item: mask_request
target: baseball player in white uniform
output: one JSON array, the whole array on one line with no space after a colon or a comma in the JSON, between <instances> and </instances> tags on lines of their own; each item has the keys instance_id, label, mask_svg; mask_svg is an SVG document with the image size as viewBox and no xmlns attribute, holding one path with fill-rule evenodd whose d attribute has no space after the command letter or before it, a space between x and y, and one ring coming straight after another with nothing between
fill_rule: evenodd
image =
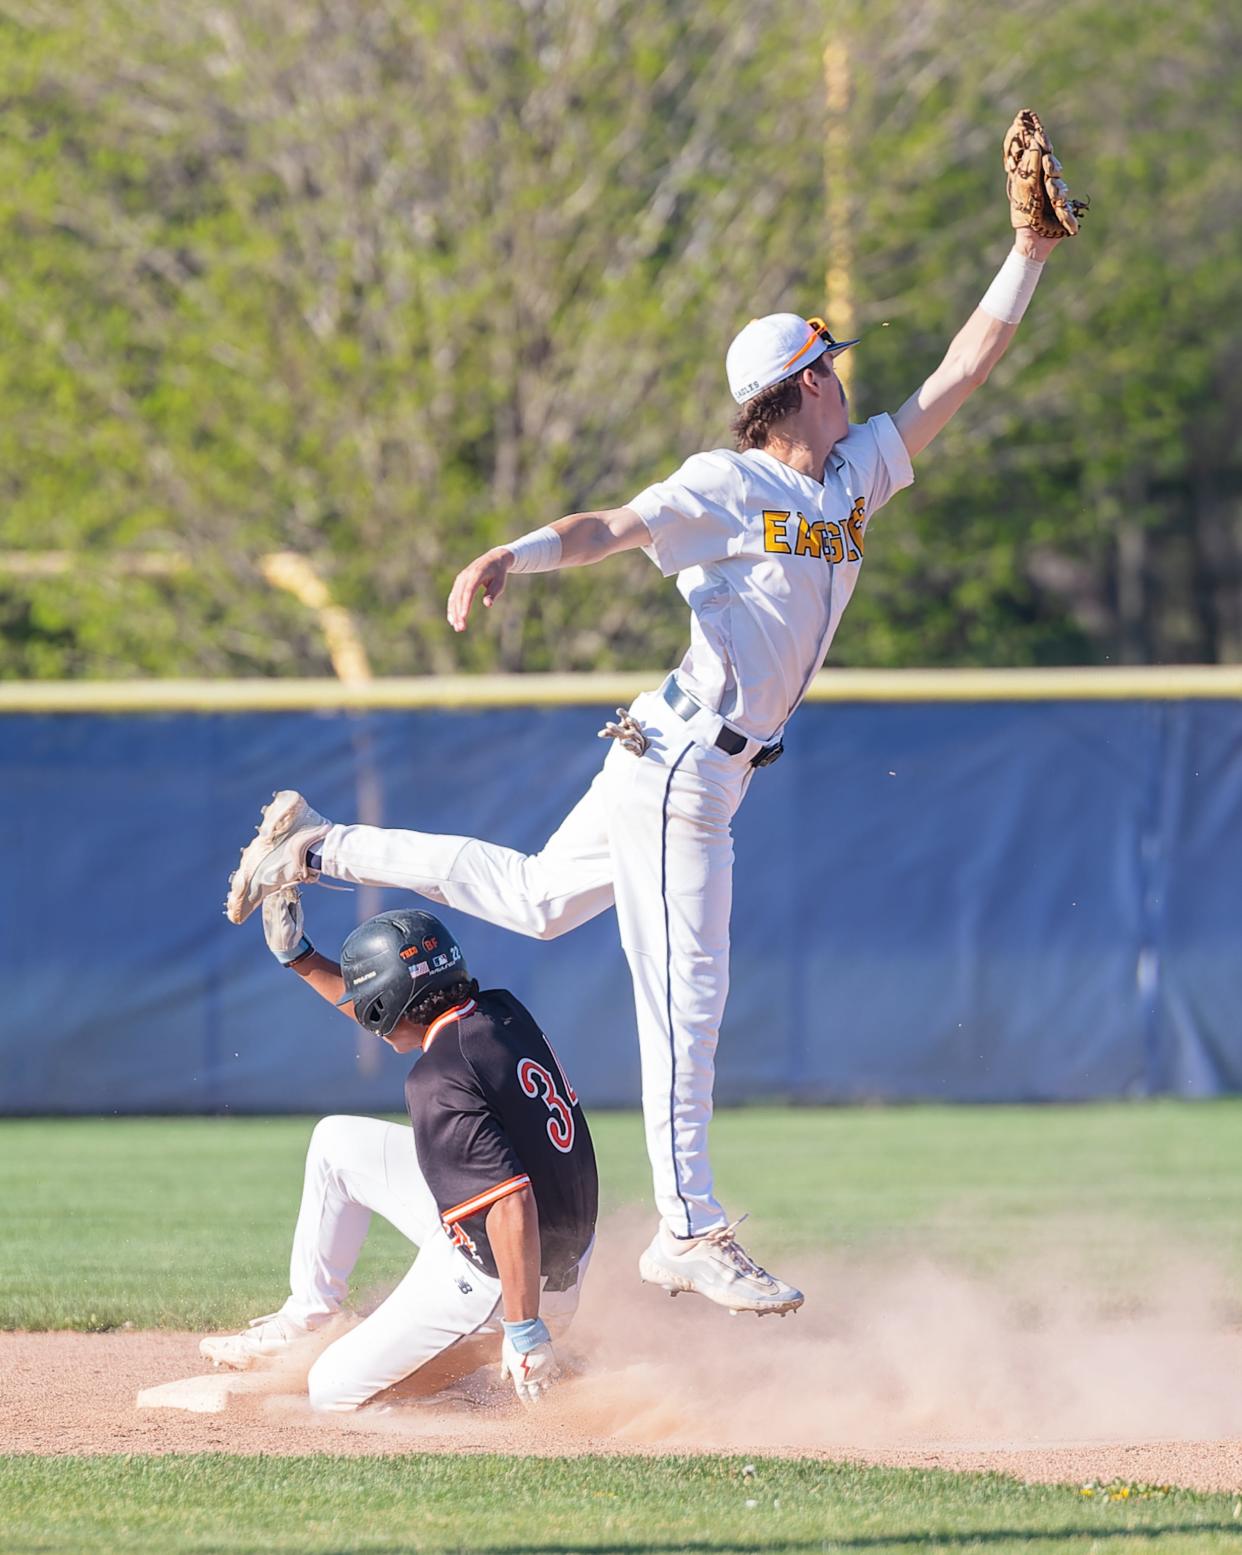
<instances>
[{"instance_id":1,"label":"baseball player in white uniform","mask_svg":"<svg viewBox=\"0 0 1242 1555\"><path fill-rule=\"evenodd\" d=\"M412 1267L382 1305L321 1352L307 1376L312 1408L352 1411L472 1338L499 1343L502 1370L523 1402L534 1402L559 1374L551 1339L572 1321L592 1250L598 1195L595 1156L586 1117L558 1060L531 1014L505 989L480 990L450 929L420 908L382 913L356 928L343 945L340 964L321 956L305 937L299 891L288 887L265 898L263 918L266 939L275 959L400 1053L419 1053L404 1086L410 1126L346 1115L324 1118L312 1133L291 1257L289 1295L278 1311L257 1319L242 1333L206 1337L199 1351L216 1364L241 1371L279 1356L338 1314L373 1214L379 1213L421 1250Z\"/></svg>"},{"instance_id":2,"label":"baseball player in white uniform","mask_svg":"<svg viewBox=\"0 0 1242 1555\"><path fill-rule=\"evenodd\" d=\"M238 922L273 889L324 874L339 880L408 889L536 939L554 938L613 906L634 983L646 1136L661 1224L640 1261L640 1276L673 1292L694 1290L734 1311L785 1312L802 1304L802 1293L764 1271L744 1252L714 1191L708 1144L717 1038L727 995L733 847L730 821L757 771L780 755L783 732L821 665L858 580L873 517L912 478L912 463L984 380L1006 351L1056 240L1020 227L1009 256L937 368L897 411L851 426L834 358L857 341L836 341L822 320L781 312L748 322L728 348L725 373L738 410L734 423L736 449L701 452L618 508L574 514L477 557L457 577L448 600L448 620L464 631L476 595L494 607L512 575L595 563L639 547L676 585L691 609L690 646L678 669L601 731L616 741L590 788L539 852L529 855L473 838L330 824L289 790L275 797L231 881L226 913Z\"/></svg>"}]
</instances>

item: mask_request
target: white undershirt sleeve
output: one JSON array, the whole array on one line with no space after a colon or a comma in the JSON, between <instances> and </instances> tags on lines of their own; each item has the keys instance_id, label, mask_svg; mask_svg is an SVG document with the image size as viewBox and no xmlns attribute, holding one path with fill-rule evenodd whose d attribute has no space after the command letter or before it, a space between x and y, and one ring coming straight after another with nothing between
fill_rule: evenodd
<instances>
[{"instance_id":1,"label":"white undershirt sleeve","mask_svg":"<svg viewBox=\"0 0 1242 1555\"><path fill-rule=\"evenodd\" d=\"M510 570L515 573L528 573L554 570L559 566L562 555L562 542L559 533L550 526L545 526L508 543L506 547L514 557Z\"/></svg>"},{"instance_id":2,"label":"white undershirt sleeve","mask_svg":"<svg viewBox=\"0 0 1242 1555\"><path fill-rule=\"evenodd\" d=\"M1025 313L1043 269L1043 263L1018 253L1015 249L1010 252L979 304L979 309L1006 324L1017 324Z\"/></svg>"}]
</instances>

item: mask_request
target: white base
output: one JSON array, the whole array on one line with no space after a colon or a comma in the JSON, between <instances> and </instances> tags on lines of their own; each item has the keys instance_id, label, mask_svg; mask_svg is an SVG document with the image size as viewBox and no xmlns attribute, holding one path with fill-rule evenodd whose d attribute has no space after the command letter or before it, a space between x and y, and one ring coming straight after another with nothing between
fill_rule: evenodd
<instances>
[{"instance_id":1,"label":"white base","mask_svg":"<svg viewBox=\"0 0 1242 1555\"><path fill-rule=\"evenodd\" d=\"M215 1414L226 1412L231 1396L269 1392L273 1391L271 1374L223 1372L186 1378L139 1390L135 1406L140 1409L177 1409L197 1413Z\"/></svg>"}]
</instances>

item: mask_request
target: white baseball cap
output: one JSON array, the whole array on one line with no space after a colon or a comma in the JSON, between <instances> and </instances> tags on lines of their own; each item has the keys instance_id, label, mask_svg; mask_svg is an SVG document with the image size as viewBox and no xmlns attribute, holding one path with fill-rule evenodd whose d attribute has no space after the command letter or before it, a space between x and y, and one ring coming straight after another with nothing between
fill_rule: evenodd
<instances>
[{"instance_id":1,"label":"white baseball cap","mask_svg":"<svg viewBox=\"0 0 1242 1555\"><path fill-rule=\"evenodd\" d=\"M856 344L858 340L836 341L823 320L817 317L806 319L791 313L778 313L751 320L736 336L727 351L726 370L730 389L736 402L742 404L764 390L807 367L826 352L834 355Z\"/></svg>"}]
</instances>

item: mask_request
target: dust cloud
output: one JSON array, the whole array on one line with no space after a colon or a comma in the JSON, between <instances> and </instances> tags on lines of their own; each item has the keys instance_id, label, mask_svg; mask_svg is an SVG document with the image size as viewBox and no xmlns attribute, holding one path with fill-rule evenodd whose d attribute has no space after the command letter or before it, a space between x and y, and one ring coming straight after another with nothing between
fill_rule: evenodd
<instances>
[{"instance_id":1,"label":"dust cloud","mask_svg":"<svg viewBox=\"0 0 1242 1555\"><path fill-rule=\"evenodd\" d=\"M1153 1245L1151 1228L1137 1229L1131 1244L1112 1225L1104 1248L1078 1226L1040 1227L1031 1257L979 1270L927 1255L929 1242L781 1258L778 1270L806 1290L806 1306L787 1318L734 1317L694 1296L669 1297L638 1282L635 1263L651 1227L645 1213L605 1221L578 1320L557 1347L571 1372L539 1409L524 1410L496 1374L496 1341L453 1348L437 1375L424 1369L374 1405L348 1415L314 1414L304 1382L315 1353L341 1329L319 1335L265 1373L250 1373L219 1415L134 1406L138 1392L203 1369L197 1335L154 1332L0 1334L0 1386L6 1450L39 1453L193 1452L378 1454L495 1452L568 1457L589 1453L655 1454L684 1451L790 1454L934 1468L1000 1471L1031 1480L1078 1483L1118 1479L1242 1491L1242 1328L1236 1291L1194 1250ZM1122 1255L1145 1239L1142 1274Z\"/></svg>"},{"instance_id":2,"label":"dust cloud","mask_svg":"<svg viewBox=\"0 0 1242 1555\"><path fill-rule=\"evenodd\" d=\"M732 1316L692 1294L674 1298L637 1282L635 1264L650 1227L633 1216L616 1216L603 1225L578 1318L557 1349L575 1372L539 1410L539 1432L562 1451L577 1437L627 1448L829 1451L913 1446L1034 1445L1242 1438L1242 1332L1235 1292L1194 1254L1165 1252L1158 1272L1128 1295L1098 1288L1087 1266L1050 1265L1046 1256L985 1276L917 1254L809 1256L781 1260L780 1271L808 1294L802 1311L785 1317ZM500 1436L510 1436L513 1400L482 1370L444 1395L395 1412L411 1429L480 1435L490 1414Z\"/></svg>"}]
</instances>

